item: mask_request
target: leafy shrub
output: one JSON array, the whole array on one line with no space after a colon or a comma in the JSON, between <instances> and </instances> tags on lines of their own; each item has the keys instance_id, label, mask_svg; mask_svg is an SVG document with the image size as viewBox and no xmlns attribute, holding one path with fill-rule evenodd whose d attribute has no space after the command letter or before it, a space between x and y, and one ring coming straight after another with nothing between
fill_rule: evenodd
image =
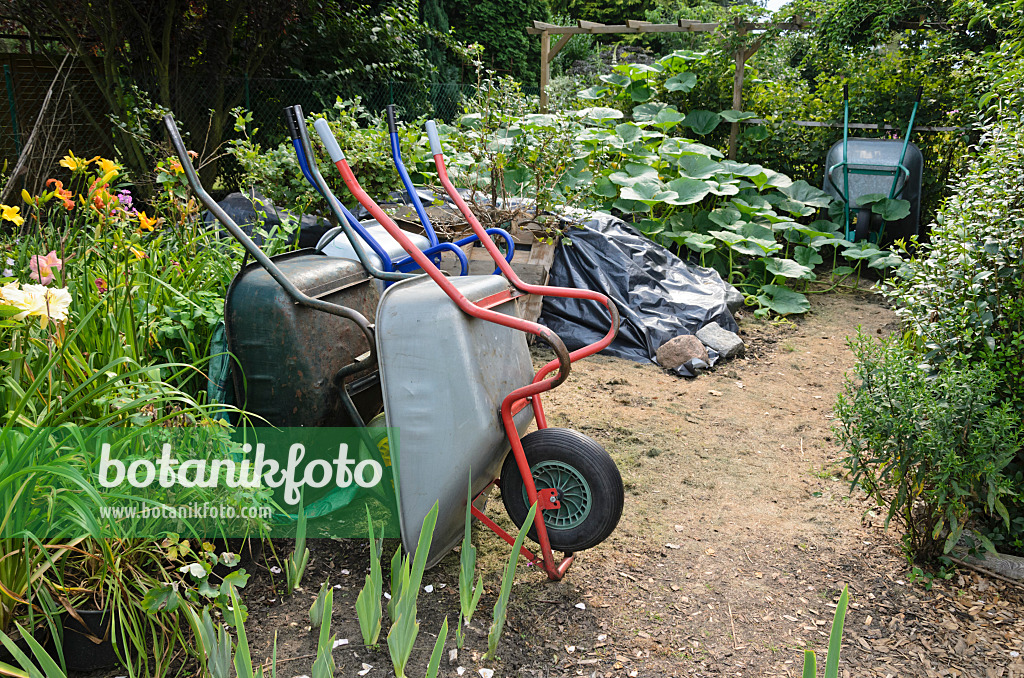
<instances>
[{"instance_id":1,"label":"leafy shrub","mask_svg":"<svg viewBox=\"0 0 1024 678\"><path fill-rule=\"evenodd\" d=\"M897 304L897 313L924 341L928 363L935 364L966 353L985 363L997 378L997 392L1015 402L1018 409L1024 409L1024 272L1020 269L1024 250L1024 219L1021 212L1024 199L1024 135L1016 118L990 125L983 138L980 152L963 178L955 186L955 194L944 206L931 230L931 240L906 267L885 294Z\"/></svg>"},{"instance_id":2,"label":"leafy shrub","mask_svg":"<svg viewBox=\"0 0 1024 678\"><path fill-rule=\"evenodd\" d=\"M994 546L985 533L1020 535L1024 529L1024 517L1010 514L1010 507L1021 499L1019 478L1014 478L1009 467L1022 442L1020 414L997 394L998 376L983 362L975 363L962 359L943 362L932 375L919 364L919 355L911 334L904 340L890 338L877 342L862 334L850 342L857 359L854 379L849 379L836 404L838 439L849 450L845 462L854 482L887 511L886 526L894 517L905 529L904 541L909 554L926 558L950 552L966 529L972 529L987 548Z\"/></svg>"},{"instance_id":3,"label":"leafy shrub","mask_svg":"<svg viewBox=\"0 0 1024 678\"><path fill-rule=\"evenodd\" d=\"M1020 217L1024 190L1024 133L1016 116L1011 115L987 127L978 153L964 177L955 184L955 193L940 211L931 229L931 243L918 251L918 256L900 269L900 274L884 292L894 303L898 314L921 341L924 355L915 359L934 375L956 370L968 360L974 370L984 370L986 387L1019 416L1024 410L1024 276L1020 265L1024 252L1024 218ZM1005 529L997 529L991 537L996 540L1006 539L1015 550L1024 547L1019 535L1024 521L1024 504L1019 499L1005 503ZM1013 480L1016 493L1024 486L1024 451L1017 449L1010 459L1003 475Z\"/></svg>"},{"instance_id":4,"label":"leafy shrub","mask_svg":"<svg viewBox=\"0 0 1024 678\"><path fill-rule=\"evenodd\" d=\"M351 101L337 100L332 110L314 116L306 114L310 125L317 116L326 118L363 188L380 201L392 191L402 188L400 179L392 164L388 129L383 119L370 113L358 97ZM274 148L265 150L253 140L257 130L247 128L253 118L239 109L235 111L237 130L243 133L243 137L229 143L228 152L237 159L245 174L242 184L259 186L260 191L276 204L304 214L322 199L303 177L291 142L286 140ZM336 196L348 205L356 203L324 151L317 134L310 128L310 142L318 153L320 171ZM402 125L399 130L404 150L410 145L409 127ZM415 131L414 138L419 140L419 133Z\"/></svg>"}]
</instances>

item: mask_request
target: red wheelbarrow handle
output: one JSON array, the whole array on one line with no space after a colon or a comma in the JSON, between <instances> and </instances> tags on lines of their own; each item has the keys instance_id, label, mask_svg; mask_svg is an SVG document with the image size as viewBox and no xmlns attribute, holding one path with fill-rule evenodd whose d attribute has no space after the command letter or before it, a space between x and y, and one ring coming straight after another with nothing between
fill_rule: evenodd
<instances>
[{"instance_id":1,"label":"red wheelbarrow handle","mask_svg":"<svg viewBox=\"0 0 1024 678\"><path fill-rule=\"evenodd\" d=\"M586 357L606 348L616 336L619 324L619 315L616 305L605 295L590 290L527 284L520 279L511 266L505 259L462 197L457 191L449 179L442 150L434 121L429 119L425 126L431 146L431 150L441 183L449 195L456 204L479 239L505 275L516 288L525 293L547 296L587 299L599 302L609 311L611 320L610 328L607 334L598 342L578 349L570 354L571 362ZM552 361L538 372L536 380L540 380L558 366L556 362Z\"/></svg>"},{"instance_id":2,"label":"red wheelbarrow handle","mask_svg":"<svg viewBox=\"0 0 1024 678\"><path fill-rule=\"evenodd\" d=\"M547 390L561 383L567 378L570 371L571 356L561 339L547 327L478 306L466 298L433 263L405 234L397 225L370 197L360 186L326 121L322 117L314 122L314 126L341 175L346 186L360 204L369 211L371 215L409 254L428 276L432 278L463 312L475 317L535 335L551 347L557 356L555 366L560 367L559 374L544 388L538 389L534 392ZM489 235L484 238L490 242Z\"/></svg>"}]
</instances>

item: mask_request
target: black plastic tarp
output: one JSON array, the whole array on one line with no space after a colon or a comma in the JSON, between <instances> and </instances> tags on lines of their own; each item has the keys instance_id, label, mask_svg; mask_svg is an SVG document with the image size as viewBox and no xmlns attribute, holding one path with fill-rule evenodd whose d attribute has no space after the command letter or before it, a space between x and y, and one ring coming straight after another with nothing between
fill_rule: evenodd
<instances>
[{"instance_id":1,"label":"black plastic tarp","mask_svg":"<svg viewBox=\"0 0 1024 678\"><path fill-rule=\"evenodd\" d=\"M736 332L738 327L729 308L742 302L742 296L713 270L688 263L644 236L623 221L610 216L599 215L579 228L569 229L570 245L558 245L550 273L549 285L589 289L603 293L615 301L622 318L618 336L603 353L641 362L655 362L656 351L665 342L681 334L693 334L709 322L716 322L724 328ZM598 341L607 331L607 317L594 302L545 296L540 321L560 336L570 351ZM687 363L674 371L683 376L694 376L701 366ZM708 348L712 365L719 355Z\"/></svg>"}]
</instances>

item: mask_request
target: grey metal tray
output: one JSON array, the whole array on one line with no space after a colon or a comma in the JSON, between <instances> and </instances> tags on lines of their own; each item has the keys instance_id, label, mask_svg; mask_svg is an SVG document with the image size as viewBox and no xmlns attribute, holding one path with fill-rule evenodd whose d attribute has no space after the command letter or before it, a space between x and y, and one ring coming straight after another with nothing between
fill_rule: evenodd
<instances>
[{"instance_id":1,"label":"grey metal tray","mask_svg":"<svg viewBox=\"0 0 1024 678\"><path fill-rule=\"evenodd\" d=\"M376 337L387 425L398 430L398 444L391 444L403 546L411 553L415 550L423 519L437 500L440 510L427 564L432 567L458 543L462 536L466 506L467 479L471 471L473 494L478 493L497 476L510 445L500 420L499 408L506 394L533 381L534 373L525 334L463 313L432 280L425 275L395 283L385 291L376 314ZM449 279L472 302L511 289L504 277L485 275ZM515 416L515 424L521 435L534 419L529 405ZM517 302L512 300L493 309L518 318Z\"/></svg>"}]
</instances>

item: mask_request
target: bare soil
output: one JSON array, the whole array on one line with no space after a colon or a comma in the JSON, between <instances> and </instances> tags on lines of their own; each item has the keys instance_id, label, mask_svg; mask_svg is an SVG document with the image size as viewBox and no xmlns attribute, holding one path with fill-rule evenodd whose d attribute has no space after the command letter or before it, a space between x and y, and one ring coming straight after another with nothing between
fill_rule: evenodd
<instances>
[{"instance_id":1,"label":"bare soil","mask_svg":"<svg viewBox=\"0 0 1024 678\"><path fill-rule=\"evenodd\" d=\"M967 571L932 582L911 576L897 536L880 528L881 519L841 475L841 451L833 441L831 409L854 359L844 341L858 329L877 336L896 328L894 316L867 293L816 295L806 317L774 323L742 318L746 357L720 364L704 376L684 381L656 367L599 356L578 363L567 383L546 397L550 425L576 428L601 442L617 460L627 489L624 513L617 530L605 543L579 555L564 581L550 584L538 569L520 564L497 661L485 662L486 634L509 547L483 528L474 533L486 590L463 649L451 657L449 640L440 674L477 676L491 668L496 676L800 676L804 649L816 650L822 667L836 602L844 585L852 593L840 665L840 676L1024 676L1024 599L1019 588ZM247 627L255 659L267 658L277 634L280 677L309 675L315 643L306 611L326 578L336 585L333 628L347 643L334 650L340 676L352 676L370 666L367 677L393 675L386 646L363 648L353 605L368 566L365 542L328 540L314 543L304 591L288 597L275 592L282 580L260 566L245 592L251 616ZM421 634L408 675L421 677L443 617L456 624L458 612L458 552L424 575L433 591L420 593ZM492 499L487 513L509 527L499 498ZM385 559L398 544L388 543Z\"/></svg>"}]
</instances>

